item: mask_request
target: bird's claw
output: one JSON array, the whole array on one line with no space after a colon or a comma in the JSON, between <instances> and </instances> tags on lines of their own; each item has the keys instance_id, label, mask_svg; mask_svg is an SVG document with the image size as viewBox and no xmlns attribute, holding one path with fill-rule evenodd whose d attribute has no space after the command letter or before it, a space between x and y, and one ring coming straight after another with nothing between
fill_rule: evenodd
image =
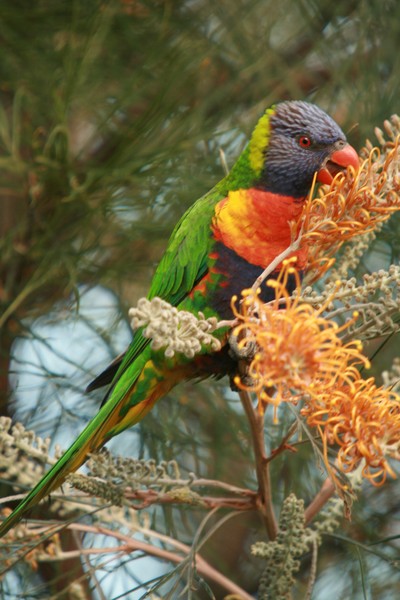
<instances>
[{"instance_id":1,"label":"bird's claw","mask_svg":"<svg viewBox=\"0 0 400 600\"><path fill-rule=\"evenodd\" d=\"M231 332L228 339L229 347L229 354L233 359L237 361L244 360L248 361L253 359L256 353L257 349L257 344L252 341L247 342L244 346L239 346L239 342L236 336Z\"/></svg>"}]
</instances>

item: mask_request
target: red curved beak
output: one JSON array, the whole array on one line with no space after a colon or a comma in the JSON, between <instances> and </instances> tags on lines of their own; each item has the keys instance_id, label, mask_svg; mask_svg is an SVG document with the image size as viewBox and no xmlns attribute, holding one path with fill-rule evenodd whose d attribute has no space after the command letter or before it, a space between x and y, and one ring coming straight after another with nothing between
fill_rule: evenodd
<instances>
[{"instance_id":1,"label":"red curved beak","mask_svg":"<svg viewBox=\"0 0 400 600\"><path fill-rule=\"evenodd\" d=\"M338 172L344 172L350 165L357 172L359 168L359 158L357 153L353 147L347 143L344 147L333 152L318 173L317 177L317 181L329 185L333 180L333 179Z\"/></svg>"}]
</instances>

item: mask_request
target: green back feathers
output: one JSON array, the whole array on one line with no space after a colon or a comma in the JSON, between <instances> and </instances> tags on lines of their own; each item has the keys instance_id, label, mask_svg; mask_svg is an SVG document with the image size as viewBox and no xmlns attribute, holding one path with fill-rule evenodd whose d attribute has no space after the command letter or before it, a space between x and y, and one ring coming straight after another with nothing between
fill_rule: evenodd
<instances>
[{"instance_id":1,"label":"green back feathers","mask_svg":"<svg viewBox=\"0 0 400 600\"><path fill-rule=\"evenodd\" d=\"M225 179L220 182L217 186L222 193L226 194L227 191L239 189L249 189L260 176L263 170L265 158L265 152L268 145L270 134L270 119L275 113L275 106L272 107L267 109L258 122L254 129L249 142Z\"/></svg>"},{"instance_id":2,"label":"green back feathers","mask_svg":"<svg viewBox=\"0 0 400 600\"><path fill-rule=\"evenodd\" d=\"M176 226L171 236L167 249L158 266L154 276L148 297L158 296L175 306L185 299L195 285L206 273L208 269L208 255L213 244L211 225L216 205L223 197L216 188L214 188L195 203L183 216Z\"/></svg>"}]
</instances>

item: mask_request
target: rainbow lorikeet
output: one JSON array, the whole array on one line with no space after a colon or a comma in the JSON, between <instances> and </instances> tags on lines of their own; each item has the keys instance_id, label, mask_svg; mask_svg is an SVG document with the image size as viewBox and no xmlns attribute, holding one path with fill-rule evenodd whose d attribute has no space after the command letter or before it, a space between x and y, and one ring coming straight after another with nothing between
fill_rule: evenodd
<instances>
[{"instance_id":1,"label":"rainbow lorikeet","mask_svg":"<svg viewBox=\"0 0 400 600\"><path fill-rule=\"evenodd\" d=\"M320 182L330 183L336 173L350 166L358 168L358 156L335 121L316 106L302 101L289 101L275 104L265 112L258 122L246 147L228 175L188 209L175 228L153 278L148 298L159 297L181 309L223 319L232 318L230 302L232 296L251 286L257 277L290 243L289 221L298 220L315 174ZM81 466L88 453L96 451L114 436L141 420L157 401L181 380L228 373L236 368L225 343L217 353L205 348L202 353L191 359L179 354L167 359L163 350L154 351L140 330L135 333L130 346L121 360L115 363L90 385L89 390L106 383L112 383L103 406L67 451L0 526L1 536L32 507L64 481L67 475ZM305 271L307 263L306 249L297 251L297 267ZM223 343L227 335L227 328L213 332ZM263 298L268 300L266 287Z\"/></svg>"}]
</instances>

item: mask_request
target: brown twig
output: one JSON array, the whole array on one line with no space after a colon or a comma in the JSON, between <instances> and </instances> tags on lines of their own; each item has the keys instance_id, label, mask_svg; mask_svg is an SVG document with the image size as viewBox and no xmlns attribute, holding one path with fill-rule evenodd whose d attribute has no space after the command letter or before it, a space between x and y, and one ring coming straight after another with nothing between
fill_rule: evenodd
<instances>
[{"instance_id":1,"label":"brown twig","mask_svg":"<svg viewBox=\"0 0 400 600\"><path fill-rule=\"evenodd\" d=\"M315 535L312 541L312 553L310 571L309 579L307 587L306 594L303 600L310 600L312 595L313 590L317 575L317 570L318 548L318 541Z\"/></svg>"},{"instance_id":2,"label":"brown twig","mask_svg":"<svg viewBox=\"0 0 400 600\"><path fill-rule=\"evenodd\" d=\"M334 484L331 479L327 478L324 482L320 490L305 511L305 522L307 526L319 512L321 509L332 496L335 492L336 489Z\"/></svg>"},{"instance_id":3,"label":"brown twig","mask_svg":"<svg viewBox=\"0 0 400 600\"><path fill-rule=\"evenodd\" d=\"M247 391L243 390L238 392L248 419L251 431L256 465L256 472L259 488L259 503L258 507L263 517L266 529L270 540L274 540L276 538L278 527L273 507L269 467L269 463L265 454L264 433L264 416L257 411L253 406L250 395Z\"/></svg>"},{"instance_id":4,"label":"brown twig","mask_svg":"<svg viewBox=\"0 0 400 600\"><path fill-rule=\"evenodd\" d=\"M276 448L271 450L270 456L265 459L269 462L278 456L278 455L287 450L292 450L290 451L295 452L298 450L294 446L288 444L288 440L295 434L298 428L297 422L294 422L280 443Z\"/></svg>"},{"instance_id":5,"label":"brown twig","mask_svg":"<svg viewBox=\"0 0 400 600\"><path fill-rule=\"evenodd\" d=\"M255 295L257 290L264 281L279 265L281 263L300 248L301 243L303 235L303 227L302 227L296 239L292 241L290 245L273 260L255 281L251 289Z\"/></svg>"},{"instance_id":6,"label":"brown twig","mask_svg":"<svg viewBox=\"0 0 400 600\"><path fill-rule=\"evenodd\" d=\"M193 505L208 509L221 508L229 508L242 511L254 510L256 499L256 492L248 490L245 498L202 496L198 495L190 497L190 489L187 496L183 495L180 497L174 494L174 490L169 493L160 493L154 490L147 489L145 490L129 490L124 493L124 498L134 501L140 501L140 504L132 504L131 508L137 510L145 508L153 504L172 504L176 505L180 504Z\"/></svg>"},{"instance_id":7,"label":"brown twig","mask_svg":"<svg viewBox=\"0 0 400 600\"><path fill-rule=\"evenodd\" d=\"M123 543L120 547L98 548L83 550L83 555L113 552L112 553L127 554L138 551L141 551L149 555L178 564L184 561L188 555L192 552L191 547L187 545L167 537L163 536L164 540L173 544L176 549L181 551L185 556L180 556L177 552L166 550L164 548L137 540L120 532L103 527L80 524L69 524L68 529L85 533L89 533L100 534L112 537ZM196 554L196 569L202 575L225 589L231 594L236 595L243 600L252 600L252 596L210 565L209 563L200 556ZM68 556L60 555L48 560L62 560ZM154 532L147 531L150 535Z\"/></svg>"}]
</instances>

